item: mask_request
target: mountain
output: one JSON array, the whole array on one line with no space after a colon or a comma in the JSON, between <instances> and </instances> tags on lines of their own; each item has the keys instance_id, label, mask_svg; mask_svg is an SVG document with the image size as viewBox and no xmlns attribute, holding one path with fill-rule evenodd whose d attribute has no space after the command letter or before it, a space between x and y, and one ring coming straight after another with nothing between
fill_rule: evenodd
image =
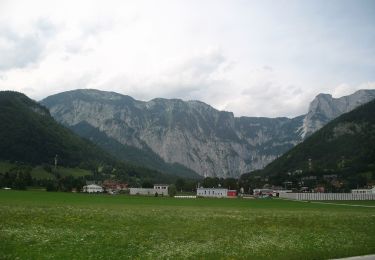
<instances>
[{"instance_id":1,"label":"mountain","mask_svg":"<svg viewBox=\"0 0 375 260\"><path fill-rule=\"evenodd\" d=\"M190 169L203 176L236 177L242 173L263 167L282 153L294 146L298 137L297 131L302 123L302 117L293 119L283 118L266 118L234 117L233 113L217 110L202 102L196 101L184 101L176 99L154 99L148 102L138 101L130 97L111 92L107 92L95 90L74 90L54 95L44 99L41 103L49 108L55 119L74 130L82 123L92 126L112 140L127 147L132 147L155 154L170 164L178 164ZM99 145L103 141L95 140Z\"/></svg>"},{"instance_id":2,"label":"mountain","mask_svg":"<svg viewBox=\"0 0 375 260\"><path fill-rule=\"evenodd\" d=\"M153 169L173 175L186 178L191 178L196 179L202 177L196 173L188 168L178 164L169 164L165 162L162 158L152 151L146 147L144 150L131 146L124 144L119 143L118 141L113 138L109 137L104 133L100 131L96 128L83 121L71 127L74 132L83 137L88 139L105 150L118 159L125 162L138 165L146 166L149 168Z\"/></svg>"},{"instance_id":3,"label":"mountain","mask_svg":"<svg viewBox=\"0 0 375 260\"><path fill-rule=\"evenodd\" d=\"M361 106L350 112L344 114L332 121L276 160L271 163L258 173L268 176L273 176L277 179L283 180L287 179L290 174L297 173L304 175L309 175L330 174L334 173L346 175L347 178L354 178L354 176L362 174L373 180L375 179L375 99Z\"/></svg>"},{"instance_id":4,"label":"mountain","mask_svg":"<svg viewBox=\"0 0 375 260\"><path fill-rule=\"evenodd\" d=\"M375 99L375 90L360 90L352 94L339 98L334 98L328 94L319 94L310 104L308 112L304 118L302 128L302 137L304 138L310 135L322 127L333 119L339 116L344 113L351 111L355 108L372 100Z\"/></svg>"},{"instance_id":5,"label":"mountain","mask_svg":"<svg viewBox=\"0 0 375 260\"><path fill-rule=\"evenodd\" d=\"M321 94L311 103L309 113L295 118L235 117L232 112L219 111L202 102L196 101L184 101L177 99L163 99L159 98L146 102L136 100L131 97L112 92L85 89L60 93L46 98L40 102L50 109L52 116L58 121L91 140L123 160L130 157L130 147L138 149L131 155L141 162L145 157L138 151L147 152L148 164L160 164L160 158L168 165L175 165L192 170L202 176L231 177L238 177L243 173L262 168L303 140L309 133L314 131L327 122L326 118L332 118L344 112L334 99L325 103L321 102ZM348 98L346 109L364 102L365 98ZM102 134L90 134L86 131L81 131L82 125L86 128L91 127ZM329 108L340 107L330 114L323 104L329 104Z\"/></svg>"},{"instance_id":6,"label":"mountain","mask_svg":"<svg viewBox=\"0 0 375 260\"><path fill-rule=\"evenodd\" d=\"M11 91L0 91L0 120L1 124L0 131L0 161L21 162L33 166L42 164L53 165L55 156L58 155L58 166L77 167L102 172L106 169L108 177L116 176L132 185L140 186L143 181L154 183L160 182L171 183L177 179L176 175L162 173L157 171L146 168L144 165L138 166L128 163L121 162L89 141L82 138L69 129L56 122L50 114L48 109L24 95L20 93Z\"/></svg>"},{"instance_id":7,"label":"mountain","mask_svg":"<svg viewBox=\"0 0 375 260\"><path fill-rule=\"evenodd\" d=\"M110 156L94 145L82 139L69 130L57 123L51 116L47 108L32 100L23 94L17 92L5 91L0 91L0 119L1 123L0 132L0 160L20 161L32 164L48 163L53 164L55 155L58 155L59 164L67 166L76 166L93 161L99 162L106 161L111 161Z\"/></svg>"}]
</instances>

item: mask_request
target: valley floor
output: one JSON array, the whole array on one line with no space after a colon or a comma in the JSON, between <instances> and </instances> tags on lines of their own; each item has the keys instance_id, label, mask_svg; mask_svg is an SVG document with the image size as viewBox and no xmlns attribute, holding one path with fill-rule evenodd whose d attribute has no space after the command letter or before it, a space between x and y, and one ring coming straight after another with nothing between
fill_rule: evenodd
<instances>
[{"instance_id":1,"label":"valley floor","mask_svg":"<svg viewBox=\"0 0 375 260\"><path fill-rule=\"evenodd\" d=\"M352 207L343 205L329 205L277 200L213 199L186 199L119 196L40 192L36 191L8 191L0 191L0 259L104 259L137 258L161 259L165 258L236 259L326 259L375 253L375 208ZM373 201L365 205L375 205Z\"/></svg>"}]
</instances>

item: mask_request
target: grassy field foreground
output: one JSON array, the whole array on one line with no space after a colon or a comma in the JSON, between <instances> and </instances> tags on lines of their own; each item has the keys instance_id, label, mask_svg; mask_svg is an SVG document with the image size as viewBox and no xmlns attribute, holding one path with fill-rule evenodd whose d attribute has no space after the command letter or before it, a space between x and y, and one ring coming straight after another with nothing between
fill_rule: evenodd
<instances>
[{"instance_id":1,"label":"grassy field foreground","mask_svg":"<svg viewBox=\"0 0 375 260\"><path fill-rule=\"evenodd\" d=\"M215 199L180 199L166 198L95 195L23 191L0 191L0 259L103 259L138 258L144 259L177 258L186 258L215 259L219 258L244 259L324 259L375 253L375 208L367 208L318 204L276 200ZM366 205L375 205L372 201Z\"/></svg>"}]
</instances>

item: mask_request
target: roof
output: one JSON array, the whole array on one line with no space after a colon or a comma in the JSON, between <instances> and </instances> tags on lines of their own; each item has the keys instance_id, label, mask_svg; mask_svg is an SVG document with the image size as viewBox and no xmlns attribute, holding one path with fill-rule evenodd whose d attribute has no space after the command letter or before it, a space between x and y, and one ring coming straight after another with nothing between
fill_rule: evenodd
<instances>
[{"instance_id":1,"label":"roof","mask_svg":"<svg viewBox=\"0 0 375 260\"><path fill-rule=\"evenodd\" d=\"M229 190L226 188L197 188L197 190Z\"/></svg>"},{"instance_id":2,"label":"roof","mask_svg":"<svg viewBox=\"0 0 375 260\"><path fill-rule=\"evenodd\" d=\"M98 188L103 188L100 186L95 184L92 184L84 186L85 187Z\"/></svg>"}]
</instances>

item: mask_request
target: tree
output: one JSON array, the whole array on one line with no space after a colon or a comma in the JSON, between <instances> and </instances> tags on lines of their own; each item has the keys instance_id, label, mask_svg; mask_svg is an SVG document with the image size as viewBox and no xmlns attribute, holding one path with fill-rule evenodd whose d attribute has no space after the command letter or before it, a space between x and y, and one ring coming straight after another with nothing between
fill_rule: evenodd
<instances>
[{"instance_id":1,"label":"tree","mask_svg":"<svg viewBox=\"0 0 375 260\"><path fill-rule=\"evenodd\" d=\"M234 190L237 190L238 188L238 183L236 179L232 178L226 178L223 183L223 187L226 188Z\"/></svg>"},{"instance_id":2,"label":"tree","mask_svg":"<svg viewBox=\"0 0 375 260\"><path fill-rule=\"evenodd\" d=\"M171 184L168 188L168 192L170 197L174 197L175 196L177 192L176 190L176 186L173 184Z\"/></svg>"},{"instance_id":3,"label":"tree","mask_svg":"<svg viewBox=\"0 0 375 260\"><path fill-rule=\"evenodd\" d=\"M181 178L178 178L176 181L175 185L177 190L180 191L182 191L184 188L185 184L185 180Z\"/></svg>"},{"instance_id":4,"label":"tree","mask_svg":"<svg viewBox=\"0 0 375 260\"><path fill-rule=\"evenodd\" d=\"M153 188L153 185L150 181L146 180L142 182L142 188Z\"/></svg>"}]
</instances>

